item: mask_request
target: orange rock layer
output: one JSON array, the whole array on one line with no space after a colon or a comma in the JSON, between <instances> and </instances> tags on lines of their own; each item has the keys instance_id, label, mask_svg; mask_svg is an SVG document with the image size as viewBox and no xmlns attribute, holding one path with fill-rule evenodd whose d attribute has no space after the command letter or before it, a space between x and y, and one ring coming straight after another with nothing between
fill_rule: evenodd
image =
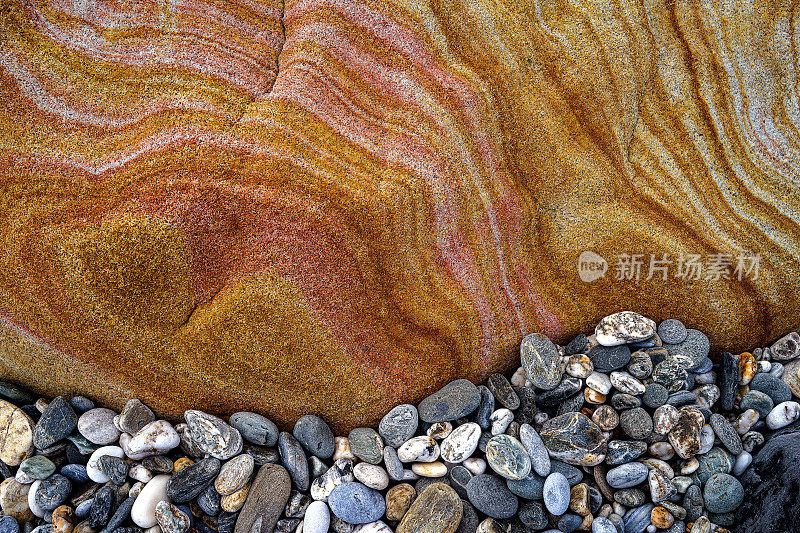
<instances>
[{"instance_id":1,"label":"orange rock layer","mask_svg":"<svg viewBox=\"0 0 800 533\"><path fill-rule=\"evenodd\" d=\"M789 2L564 2L272 0L128 1L0 0L0 367L4 376L50 394L77 390L118 407L135 395L169 418L192 406L223 414L242 409L261 411L288 425L303 412L319 412L340 430L375 421L397 403L416 400L450 380L513 367L521 337L536 330L563 341L619 309L634 309L657 320L674 316L709 333L715 345L744 350L800 326L800 237L797 7ZM672 271L647 278L650 257L663 257L730 258L730 279L679 279ZM578 256L589 249L611 261L606 276L589 283L578 277ZM617 280L614 257L642 253L641 278ZM757 274L736 275L736 256L761 257Z\"/></svg>"}]
</instances>

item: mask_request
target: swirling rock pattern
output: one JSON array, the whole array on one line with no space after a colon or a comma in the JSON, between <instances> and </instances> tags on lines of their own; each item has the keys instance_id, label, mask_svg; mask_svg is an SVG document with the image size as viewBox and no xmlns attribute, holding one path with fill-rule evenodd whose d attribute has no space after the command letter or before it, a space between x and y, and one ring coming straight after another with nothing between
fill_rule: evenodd
<instances>
[{"instance_id":1,"label":"swirling rock pattern","mask_svg":"<svg viewBox=\"0 0 800 533\"><path fill-rule=\"evenodd\" d=\"M455 377L477 378L511 365L523 335L538 330L561 341L619 309L634 309L655 319L674 317L713 333L712 343L741 349L773 339L799 325L800 277L797 6L791 2L651 1L523 1L184 0L127 2L46 0L0 0L0 237L1 371L45 394L77 389L121 407L126 397L138 396L169 417L198 404L223 414L235 408L257 410L289 423L305 412L323 412L338 430L378 420L382 411L403 401L420 399ZM762 254L758 277L701 281L673 279L580 281L575 265L584 249L601 254Z\"/></svg>"}]
</instances>

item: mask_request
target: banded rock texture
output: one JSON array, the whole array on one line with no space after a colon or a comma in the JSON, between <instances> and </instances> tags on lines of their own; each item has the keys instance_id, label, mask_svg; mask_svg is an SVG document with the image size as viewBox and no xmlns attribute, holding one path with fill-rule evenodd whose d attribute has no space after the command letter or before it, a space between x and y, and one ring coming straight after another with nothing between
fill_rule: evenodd
<instances>
[{"instance_id":1,"label":"banded rock texture","mask_svg":"<svg viewBox=\"0 0 800 533\"><path fill-rule=\"evenodd\" d=\"M630 308L657 319L674 316L714 334L712 343L745 350L797 327L800 296L798 29L800 22L796 1L496 1L206 0L136 1L0 0L0 236L1 374L49 394L78 390L121 407L127 397L138 396L165 415L176 418L185 407L202 405L223 415L239 408L260 411L288 424L304 412L319 412L339 430L371 422L392 405L419 398L456 376L475 379L513 364L523 334L538 330L562 341L611 312ZM762 254L757 278L699 281L647 279L580 281L575 262L585 249L610 259L616 254Z\"/></svg>"}]
</instances>

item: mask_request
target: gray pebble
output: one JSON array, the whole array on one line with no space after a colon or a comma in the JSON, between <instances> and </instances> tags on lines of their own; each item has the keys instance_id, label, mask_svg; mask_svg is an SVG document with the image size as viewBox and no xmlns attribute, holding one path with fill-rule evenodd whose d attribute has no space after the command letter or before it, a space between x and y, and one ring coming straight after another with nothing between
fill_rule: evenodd
<instances>
[{"instance_id":1,"label":"gray pebble","mask_svg":"<svg viewBox=\"0 0 800 533\"><path fill-rule=\"evenodd\" d=\"M251 443L262 446L272 447L276 445L280 433L278 427L269 419L259 414L250 412L237 412L230 416L229 420L229 424L240 432L242 438Z\"/></svg>"},{"instance_id":2,"label":"gray pebble","mask_svg":"<svg viewBox=\"0 0 800 533\"><path fill-rule=\"evenodd\" d=\"M299 418L294 427L293 432L294 436L307 452L314 456L324 459L328 459L332 457L335 450L335 444L333 432L326 422L318 416L312 414L308 414Z\"/></svg>"},{"instance_id":3,"label":"gray pebble","mask_svg":"<svg viewBox=\"0 0 800 533\"><path fill-rule=\"evenodd\" d=\"M381 420L378 428L378 432L383 439L385 444L392 447L397 448L414 436L418 426L419 420L418 411L413 405L407 404L403 404L395 407L388 412Z\"/></svg>"},{"instance_id":4,"label":"gray pebble","mask_svg":"<svg viewBox=\"0 0 800 533\"><path fill-rule=\"evenodd\" d=\"M301 445L293 435L287 432L280 432L278 440L278 450L281 458L281 462L288 472L292 481L297 489L303 491L308 491L310 482L307 459L306 455Z\"/></svg>"},{"instance_id":5,"label":"gray pebble","mask_svg":"<svg viewBox=\"0 0 800 533\"><path fill-rule=\"evenodd\" d=\"M480 402L480 394L476 386L467 379L458 379L447 384L443 388L422 400L417 408L420 419L426 422L431 423L450 421L469 415L476 410Z\"/></svg>"},{"instance_id":6,"label":"gray pebble","mask_svg":"<svg viewBox=\"0 0 800 533\"><path fill-rule=\"evenodd\" d=\"M473 477L467 485L467 491L470 503L479 511L493 518L500 519L508 519L516 514L519 503L518 499L507 487L501 477L488 474L480 474Z\"/></svg>"},{"instance_id":7,"label":"gray pebble","mask_svg":"<svg viewBox=\"0 0 800 533\"><path fill-rule=\"evenodd\" d=\"M543 490L543 495L544 505L551 514L558 516L563 514L567 511L570 500L570 486L565 476L559 472L552 472L545 480Z\"/></svg>"},{"instance_id":8,"label":"gray pebble","mask_svg":"<svg viewBox=\"0 0 800 533\"><path fill-rule=\"evenodd\" d=\"M354 428L348 435L351 450L354 455L363 461L376 465L382 461L383 455L383 441L379 434L373 428Z\"/></svg>"},{"instance_id":9,"label":"gray pebble","mask_svg":"<svg viewBox=\"0 0 800 533\"><path fill-rule=\"evenodd\" d=\"M687 336L687 328L678 319L667 319L658 324L657 332L663 343L672 344L678 344L684 341Z\"/></svg>"}]
</instances>

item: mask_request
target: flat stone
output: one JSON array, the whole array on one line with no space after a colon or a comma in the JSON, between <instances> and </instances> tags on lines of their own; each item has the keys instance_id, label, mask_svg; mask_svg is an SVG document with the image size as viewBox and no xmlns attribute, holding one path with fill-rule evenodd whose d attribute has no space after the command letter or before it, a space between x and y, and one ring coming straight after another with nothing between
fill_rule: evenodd
<instances>
[{"instance_id":1,"label":"flat stone","mask_svg":"<svg viewBox=\"0 0 800 533\"><path fill-rule=\"evenodd\" d=\"M741 397L740 404L740 409L744 411L751 409L755 410L762 419L774 408L774 402L772 398L764 392L757 390L750 390Z\"/></svg>"},{"instance_id":2,"label":"flat stone","mask_svg":"<svg viewBox=\"0 0 800 533\"><path fill-rule=\"evenodd\" d=\"M232 414L229 418L229 425L240 432L240 434L244 440L255 445L271 447L276 445L279 435L279 430L276 424L264 416L256 413L242 411Z\"/></svg>"},{"instance_id":3,"label":"flat stone","mask_svg":"<svg viewBox=\"0 0 800 533\"><path fill-rule=\"evenodd\" d=\"M155 456L151 456L144 458L141 462L142 466L154 473L159 474L172 473L174 466L173 460L168 457L161 455L157 455Z\"/></svg>"},{"instance_id":4,"label":"flat stone","mask_svg":"<svg viewBox=\"0 0 800 533\"><path fill-rule=\"evenodd\" d=\"M586 386L606 396L612 390L612 384L610 378L606 373L598 372L593 372L586 380Z\"/></svg>"},{"instance_id":5,"label":"flat stone","mask_svg":"<svg viewBox=\"0 0 800 533\"><path fill-rule=\"evenodd\" d=\"M317 501L313 501L306 510L303 519L303 533L327 533L330 525L330 511L325 502Z\"/></svg>"},{"instance_id":6,"label":"flat stone","mask_svg":"<svg viewBox=\"0 0 800 533\"><path fill-rule=\"evenodd\" d=\"M703 491L703 497L706 509L714 513L725 513L733 511L738 508L744 497L744 490L742 484L734 477L728 474L715 474L705 483Z\"/></svg>"},{"instance_id":7,"label":"flat stone","mask_svg":"<svg viewBox=\"0 0 800 533\"><path fill-rule=\"evenodd\" d=\"M413 486L407 483L402 483L392 487L386 494L386 519L393 521L398 521L402 519L415 499L417 494Z\"/></svg>"},{"instance_id":8,"label":"flat stone","mask_svg":"<svg viewBox=\"0 0 800 533\"><path fill-rule=\"evenodd\" d=\"M549 390L554 388L561 382L560 358L557 348L547 336L537 333L531 333L522 339L520 350L521 363L529 380L533 386L540 389Z\"/></svg>"},{"instance_id":9,"label":"flat stone","mask_svg":"<svg viewBox=\"0 0 800 533\"><path fill-rule=\"evenodd\" d=\"M24 460L19 466L19 471L23 472L33 479L45 479L55 472L56 468L54 463L46 457L41 455L35 455Z\"/></svg>"},{"instance_id":10,"label":"flat stone","mask_svg":"<svg viewBox=\"0 0 800 533\"><path fill-rule=\"evenodd\" d=\"M737 455L742 453L743 449L740 437L730 422L722 415L715 413L710 416L710 424L716 435L722 443L732 454Z\"/></svg>"},{"instance_id":11,"label":"flat stone","mask_svg":"<svg viewBox=\"0 0 800 533\"><path fill-rule=\"evenodd\" d=\"M536 398L536 403L541 407L552 407L557 405L581 390L582 384L582 380L571 377L566 377L555 387L538 394Z\"/></svg>"},{"instance_id":12,"label":"flat stone","mask_svg":"<svg viewBox=\"0 0 800 533\"><path fill-rule=\"evenodd\" d=\"M623 505L626 507L637 507L645 503L647 498L643 490L633 488L618 489L614 494L614 501Z\"/></svg>"},{"instance_id":13,"label":"flat stone","mask_svg":"<svg viewBox=\"0 0 800 533\"><path fill-rule=\"evenodd\" d=\"M246 500L237 518L234 533L271 533L284 510L289 498L291 490L291 479L288 472L284 467L274 464L266 464L260 467L252 483Z\"/></svg>"},{"instance_id":14,"label":"flat stone","mask_svg":"<svg viewBox=\"0 0 800 533\"><path fill-rule=\"evenodd\" d=\"M616 528L612 522L608 518L604 517L596 517L592 522L591 528L592 533L618 533Z\"/></svg>"},{"instance_id":15,"label":"flat stone","mask_svg":"<svg viewBox=\"0 0 800 533\"><path fill-rule=\"evenodd\" d=\"M565 372L571 376L574 377L583 379L589 376L594 370L594 366L590 359L587 355L580 353L582 354L575 354L570 356L565 367Z\"/></svg>"},{"instance_id":16,"label":"flat stone","mask_svg":"<svg viewBox=\"0 0 800 533\"><path fill-rule=\"evenodd\" d=\"M331 492L328 498L328 504L332 513L344 521L351 524L365 524L379 520L384 514L386 509L384 497L377 491L357 482L345 482L336 486Z\"/></svg>"},{"instance_id":17,"label":"flat stone","mask_svg":"<svg viewBox=\"0 0 800 533\"><path fill-rule=\"evenodd\" d=\"M536 430L529 424L522 424L519 431L520 441L530 457L532 469L540 476L545 477L550 473L551 467L550 458L547 448Z\"/></svg>"},{"instance_id":18,"label":"flat stone","mask_svg":"<svg viewBox=\"0 0 800 533\"><path fill-rule=\"evenodd\" d=\"M476 451L481 434L481 427L476 423L470 422L459 426L454 430L444 439L440 445L440 455L443 460L450 463L457 464L470 457Z\"/></svg>"},{"instance_id":19,"label":"flat stone","mask_svg":"<svg viewBox=\"0 0 800 533\"><path fill-rule=\"evenodd\" d=\"M543 488L543 497L544 505L550 513L556 516L562 515L567 511L570 500L570 486L565 476L559 472L552 472L545 480Z\"/></svg>"},{"instance_id":20,"label":"flat stone","mask_svg":"<svg viewBox=\"0 0 800 533\"><path fill-rule=\"evenodd\" d=\"M478 385L478 389L480 396L480 401L478 407L474 413L474 421L483 429L488 429L491 424L490 418L495 409L495 400L494 396L488 388L483 385ZM521 390L529 390L531 389L524 388Z\"/></svg>"},{"instance_id":21,"label":"flat stone","mask_svg":"<svg viewBox=\"0 0 800 533\"><path fill-rule=\"evenodd\" d=\"M527 452L520 442L516 438L503 434L492 437L487 444L486 451L486 456L489 466L498 474L507 479L519 480L527 476L531 469L531 463L530 458Z\"/></svg>"},{"instance_id":22,"label":"flat stone","mask_svg":"<svg viewBox=\"0 0 800 533\"><path fill-rule=\"evenodd\" d=\"M35 425L33 435L33 442L35 447L41 450L49 447L69 435L77 427L77 416L73 409L63 396L58 396L51 401Z\"/></svg>"},{"instance_id":23,"label":"flat stone","mask_svg":"<svg viewBox=\"0 0 800 533\"><path fill-rule=\"evenodd\" d=\"M530 472L526 477L520 480L516 480L506 479L506 485L512 493L522 498L529 500L542 499L543 487L546 476L540 476L534 472Z\"/></svg>"},{"instance_id":24,"label":"flat stone","mask_svg":"<svg viewBox=\"0 0 800 533\"><path fill-rule=\"evenodd\" d=\"M87 482L89 479L85 465L77 464L66 464L58 471L73 482L78 484Z\"/></svg>"},{"instance_id":25,"label":"flat stone","mask_svg":"<svg viewBox=\"0 0 800 533\"><path fill-rule=\"evenodd\" d=\"M685 339L679 343L675 344L665 344L664 346L672 359L680 363L683 368L690 370L699 367L709 355L710 343L708 337L703 333L695 329L687 329L687 335Z\"/></svg>"},{"instance_id":26,"label":"flat stone","mask_svg":"<svg viewBox=\"0 0 800 533\"><path fill-rule=\"evenodd\" d=\"M348 436L351 451L357 457L363 461L373 464L379 464L382 459L384 443L378 432L371 428L366 428L362 427L353 429Z\"/></svg>"},{"instance_id":27,"label":"flat stone","mask_svg":"<svg viewBox=\"0 0 800 533\"><path fill-rule=\"evenodd\" d=\"M281 462L288 472L296 488L301 491L306 491L309 489L310 479L307 458L305 453L301 445L293 435L287 432L281 432L278 441L278 450L281 458Z\"/></svg>"},{"instance_id":28,"label":"flat stone","mask_svg":"<svg viewBox=\"0 0 800 533\"><path fill-rule=\"evenodd\" d=\"M606 481L612 488L621 489L634 487L642 483L647 479L649 471L646 465L639 462L629 462L611 469L606 474Z\"/></svg>"},{"instance_id":29,"label":"flat stone","mask_svg":"<svg viewBox=\"0 0 800 533\"><path fill-rule=\"evenodd\" d=\"M631 353L630 349L627 345L611 346L605 346L599 345L591 349L588 355L594 365L595 371L605 373L621 369L625 367L631 360Z\"/></svg>"},{"instance_id":30,"label":"flat stone","mask_svg":"<svg viewBox=\"0 0 800 533\"><path fill-rule=\"evenodd\" d=\"M645 440L650 436L653 430L653 420L647 411L640 407L636 407L622 412L620 416L620 427L630 438L637 440Z\"/></svg>"},{"instance_id":31,"label":"flat stone","mask_svg":"<svg viewBox=\"0 0 800 533\"><path fill-rule=\"evenodd\" d=\"M398 456L397 452L392 446L385 446L383 454L383 462L390 479L394 481L399 481L403 479L403 471L404 467Z\"/></svg>"},{"instance_id":32,"label":"flat stone","mask_svg":"<svg viewBox=\"0 0 800 533\"><path fill-rule=\"evenodd\" d=\"M59 474L54 474L40 482L38 489L35 493L34 498L37 506L46 511L54 509L62 504L70 494L72 490L72 484L69 479Z\"/></svg>"},{"instance_id":33,"label":"flat stone","mask_svg":"<svg viewBox=\"0 0 800 533\"><path fill-rule=\"evenodd\" d=\"M99 458L97 462L97 469L110 479L111 482L117 485L122 485L126 480L130 467L130 461L110 455L104 455Z\"/></svg>"},{"instance_id":34,"label":"flat stone","mask_svg":"<svg viewBox=\"0 0 800 533\"><path fill-rule=\"evenodd\" d=\"M151 455L159 455L164 454L180 445L180 436L170 423L165 420L159 420L148 423L144 426L132 437L124 448L128 457L135 460L139 460Z\"/></svg>"},{"instance_id":35,"label":"flat stone","mask_svg":"<svg viewBox=\"0 0 800 533\"><path fill-rule=\"evenodd\" d=\"M185 503L194 499L202 493L214 480L219 473L221 468L221 464L219 460L213 457L208 457L185 467L172 475L167 486L167 494L170 500L176 503Z\"/></svg>"},{"instance_id":36,"label":"flat stone","mask_svg":"<svg viewBox=\"0 0 800 533\"><path fill-rule=\"evenodd\" d=\"M613 371L609 376L614 387L621 392L633 395L642 395L645 391L645 385L629 373L621 371Z\"/></svg>"},{"instance_id":37,"label":"flat stone","mask_svg":"<svg viewBox=\"0 0 800 533\"><path fill-rule=\"evenodd\" d=\"M310 488L310 494L314 500L327 501L332 490L337 486L345 482L351 482L355 479L353 471L353 460L347 458L343 458L338 460L322 475L314 480Z\"/></svg>"},{"instance_id":38,"label":"flat stone","mask_svg":"<svg viewBox=\"0 0 800 533\"><path fill-rule=\"evenodd\" d=\"M208 486L198 497L196 501L199 508L205 513L210 516L217 516L221 510L221 496L213 486Z\"/></svg>"},{"instance_id":39,"label":"flat stone","mask_svg":"<svg viewBox=\"0 0 800 533\"><path fill-rule=\"evenodd\" d=\"M396 533L455 533L461 520L462 512L461 500L453 489L444 483L434 483L426 488L412 504L397 527Z\"/></svg>"},{"instance_id":40,"label":"flat stone","mask_svg":"<svg viewBox=\"0 0 800 533\"><path fill-rule=\"evenodd\" d=\"M677 408L672 405L667 404L661 406L656 409L653 415L653 429L657 435L666 435L670 432L677 422L679 417L679 412Z\"/></svg>"},{"instance_id":41,"label":"flat stone","mask_svg":"<svg viewBox=\"0 0 800 533\"><path fill-rule=\"evenodd\" d=\"M655 322L637 313L630 311L621 311L604 317L595 328L595 336L599 344L603 346L613 346L622 345L631 342L639 342L650 338L655 334L656 328Z\"/></svg>"},{"instance_id":42,"label":"flat stone","mask_svg":"<svg viewBox=\"0 0 800 533\"><path fill-rule=\"evenodd\" d=\"M587 466L593 466L603 461L607 448L606 441L599 427L582 413L575 412L558 416L548 420L543 424L540 435L551 456L568 463Z\"/></svg>"},{"instance_id":43,"label":"flat stone","mask_svg":"<svg viewBox=\"0 0 800 533\"><path fill-rule=\"evenodd\" d=\"M155 509L155 517L161 529L162 533L183 533L189 529L190 525L190 520L188 515L173 505L166 501L157 502Z\"/></svg>"},{"instance_id":44,"label":"flat stone","mask_svg":"<svg viewBox=\"0 0 800 533\"><path fill-rule=\"evenodd\" d=\"M636 351L631 354L631 359L626 367L629 373L634 377L638 379L644 379L652 375L653 368L653 364L649 354L643 351Z\"/></svg>"},{"instance_id":45,"label":"flat stone","mask_svg":"<svg viewBox=\"0 0 800 533\"><path fill-rule=\"evenodd\" d=\"M750 391L759 391L765 393L772 399L774 406L785 401L790 401L792 398L792 392L789 386L782 380L766 373L757 373L752 379L749 385Z\"/></svg>"},{"instance_id":46,"label":"flat stone","mask_svg":"<svg viewBox=\"0 0 800 533\"><path fill-rule=\"evenodd\" d=\"M494 373L487 378L486 384L487 388L491 391L495 399L500 402L503 406L511 410L515 410L519 408L520 404L520 400L506 377L502 374Z\"/></svg>"},{"instance_id":47,"label":"flat stone","mask_svg":"<svg viewBox=\"0 0 800 533\"><path fill-rule=\"evenodd\" d=\"M379 424L378 431L379 435L383 438L385 444L394 448L398 448L409 439L414 436L418 426L419 418L417 409L413 405L407 404L403 404L395 407L388 412L381 420Z\"/></svg>"},{"instance_id":48,"label":"flat stone","mask_svg":"<svg viewBox=\"0 0 800 533\"><path fill-rule=\"evenodd\" d=\"M14 405L4 400L0 400L0 460L10 466L17 466L33 452L34 422L26 413Z\"/></svg>"},{"instance_id":49,"label":"flat stone","mask_svg":"<svg viewBox=\"0 0 800 533\"><path fill-rule=\"evenodd\" d=\"M608 443L607 449L607 453L605 461L607 465L612 466L630 462L642 456L647 450L647 444L641 441L627 441L613 440Z\"/></svg>"},{"instance_id":50,"label":"flat stone","mask_svg":"<svg viewBox=\"0 0 800 533\"><path fill-rule=\"evenodd\" d=\"M424 422L432 423L455 420L467 416L476 410L480 402L480 394L476 386L467 379L460 379L450 382L438 391L427 397L418 404L418 415Z\"/></svg>"},{"instance_id":51,"label":"flat stone","mask_svg":"<svg viewBox=\"0 0 800 533\"><path fill-rule=\"evenodd\" d=\"M468 469L462 465L456 465L449 469L446 478L446 483L450 485L456 492L460 498L468 498L466 487L468 483L472 478L474 474Z\"/></svg>"},{"instance_id":52,"label":"flat stone","mask_svg":"<svg viewBox=\"0 0 800 533\"><path fill-rule=\"evenodd\" d=\"M482 474L472 477L467 486L467 490L469 501L479 511L493 518L500 519L508 519L516 514L519 504L517 497L508 489L502 478L489 474Z\"/></svg>"},{"instance_id":53,"label":"flat stone","mask_svg":"<svg viewBox=\"0 0 800 533\"><path fill-rule=\"evenodd\" d=\"M684 341L687 336L687 329L682 322L676 319L667 319L659 323L657 330L658 335L664 343L671 344L678 344Z\"/></svg>"},{"instance_id":54,"label":"flat stone","mask_svg":"<svg viewBox=\"0 0 800 533\"><path fill-rule=\"evenodd\" d=\"M77 425L78 431L88 440L93 444L104 445L108 445L117 441L121 433L114 424L114 417L118 415L112 410L105 408L95 408L85 412L79 417Z\"/></svg>"},{"instance_id":55,"label":"flat stone","mask_svg":"<svg viewBox=\"0 0 800 533\"><path fill-rule=\"evenodd\" d=\"M796 332L790 332L790 333L778 340L770 347L770 351L773 361L790 361L796 359L800 354L800 335Z\"/></svg>"},{"instance_id":56,"label":"flat stone","mask_svg":"<svg viewBox=\"0 0 800 533\"><path fill-rule=\"evenodd\" d=\"M221 460L226 460L241 453L243 444L240 432L217 417L197 410L188 410L183 413L194 443L201 451Z\"/></svg>"},{"instance_id":57,"label":"flat stone","mask_svg":"<svg viewBox=\"0 0 800 533\"><path fill-rule=\"evenodd\" d=\"M127 402L117 419L117 427L123 432L133 435L135 434L146 425L156 420L155 415L149 408L138 399L134 398Z\"/></svg>"},{"instance_id":58,"label":"flat stone","mask_svg":"<svg viewBox=\"0 0 800 533\"><path fill-rule=\"evenodd\" d=\"M28 502L29 492L31 485L21 483L12 477L4 480L0 485L0 508L3 514L10 516L23 523L32 520L34 516L30 509Z\"/></svg>"},{"instance_id":59,"label":"flat stone","mask_svg":"<svg viewBox=\"0 0 800 533\"><path fill-rule=\"evenodd\" d=\"M93 497L87 521L89 526L93 528L97 528L104 527L108 522L111 517L111 512L116 500L116 492L112 486L107 484L101 487Z\"/></svg>"},{"instance_id":60,"label":"flat stone","mask_svg":"<svg viewBox=\"0 0 800 533\"><path fill-rule=\"evenodd\" d=\"M293 435L308 453L322 459L327 459L331 458L335 450L335 444L333 432L326 422L316 415L308 415L300 417L293 428Z\"/></svg>"},{"instance_id":61,"label":"flat stone","mask_svg":"<svg viewBox=\"0 0 800 533\"><path fill-rule=\"evenodd\" d=\"M231 495L246 485L254 469L255 465L253 458L247 454L240 454L223 464L217 477L214 482L214 486L217 492L223 496Z\"/></svg>"},{"instance_id":62,"label":"flat stone","mask_svg":"<svg viewBox=\"0 0 800 533\"><path fill-rule=\"evenodd\" d=\"M547 516L545 512L543 504L539 502L526 502L519 506L518 517L523 526L532 531L539 531L545 529L548 524ZM616 533L616 529L614 531L610 533Z\"/></svg>"}]
</instances>

